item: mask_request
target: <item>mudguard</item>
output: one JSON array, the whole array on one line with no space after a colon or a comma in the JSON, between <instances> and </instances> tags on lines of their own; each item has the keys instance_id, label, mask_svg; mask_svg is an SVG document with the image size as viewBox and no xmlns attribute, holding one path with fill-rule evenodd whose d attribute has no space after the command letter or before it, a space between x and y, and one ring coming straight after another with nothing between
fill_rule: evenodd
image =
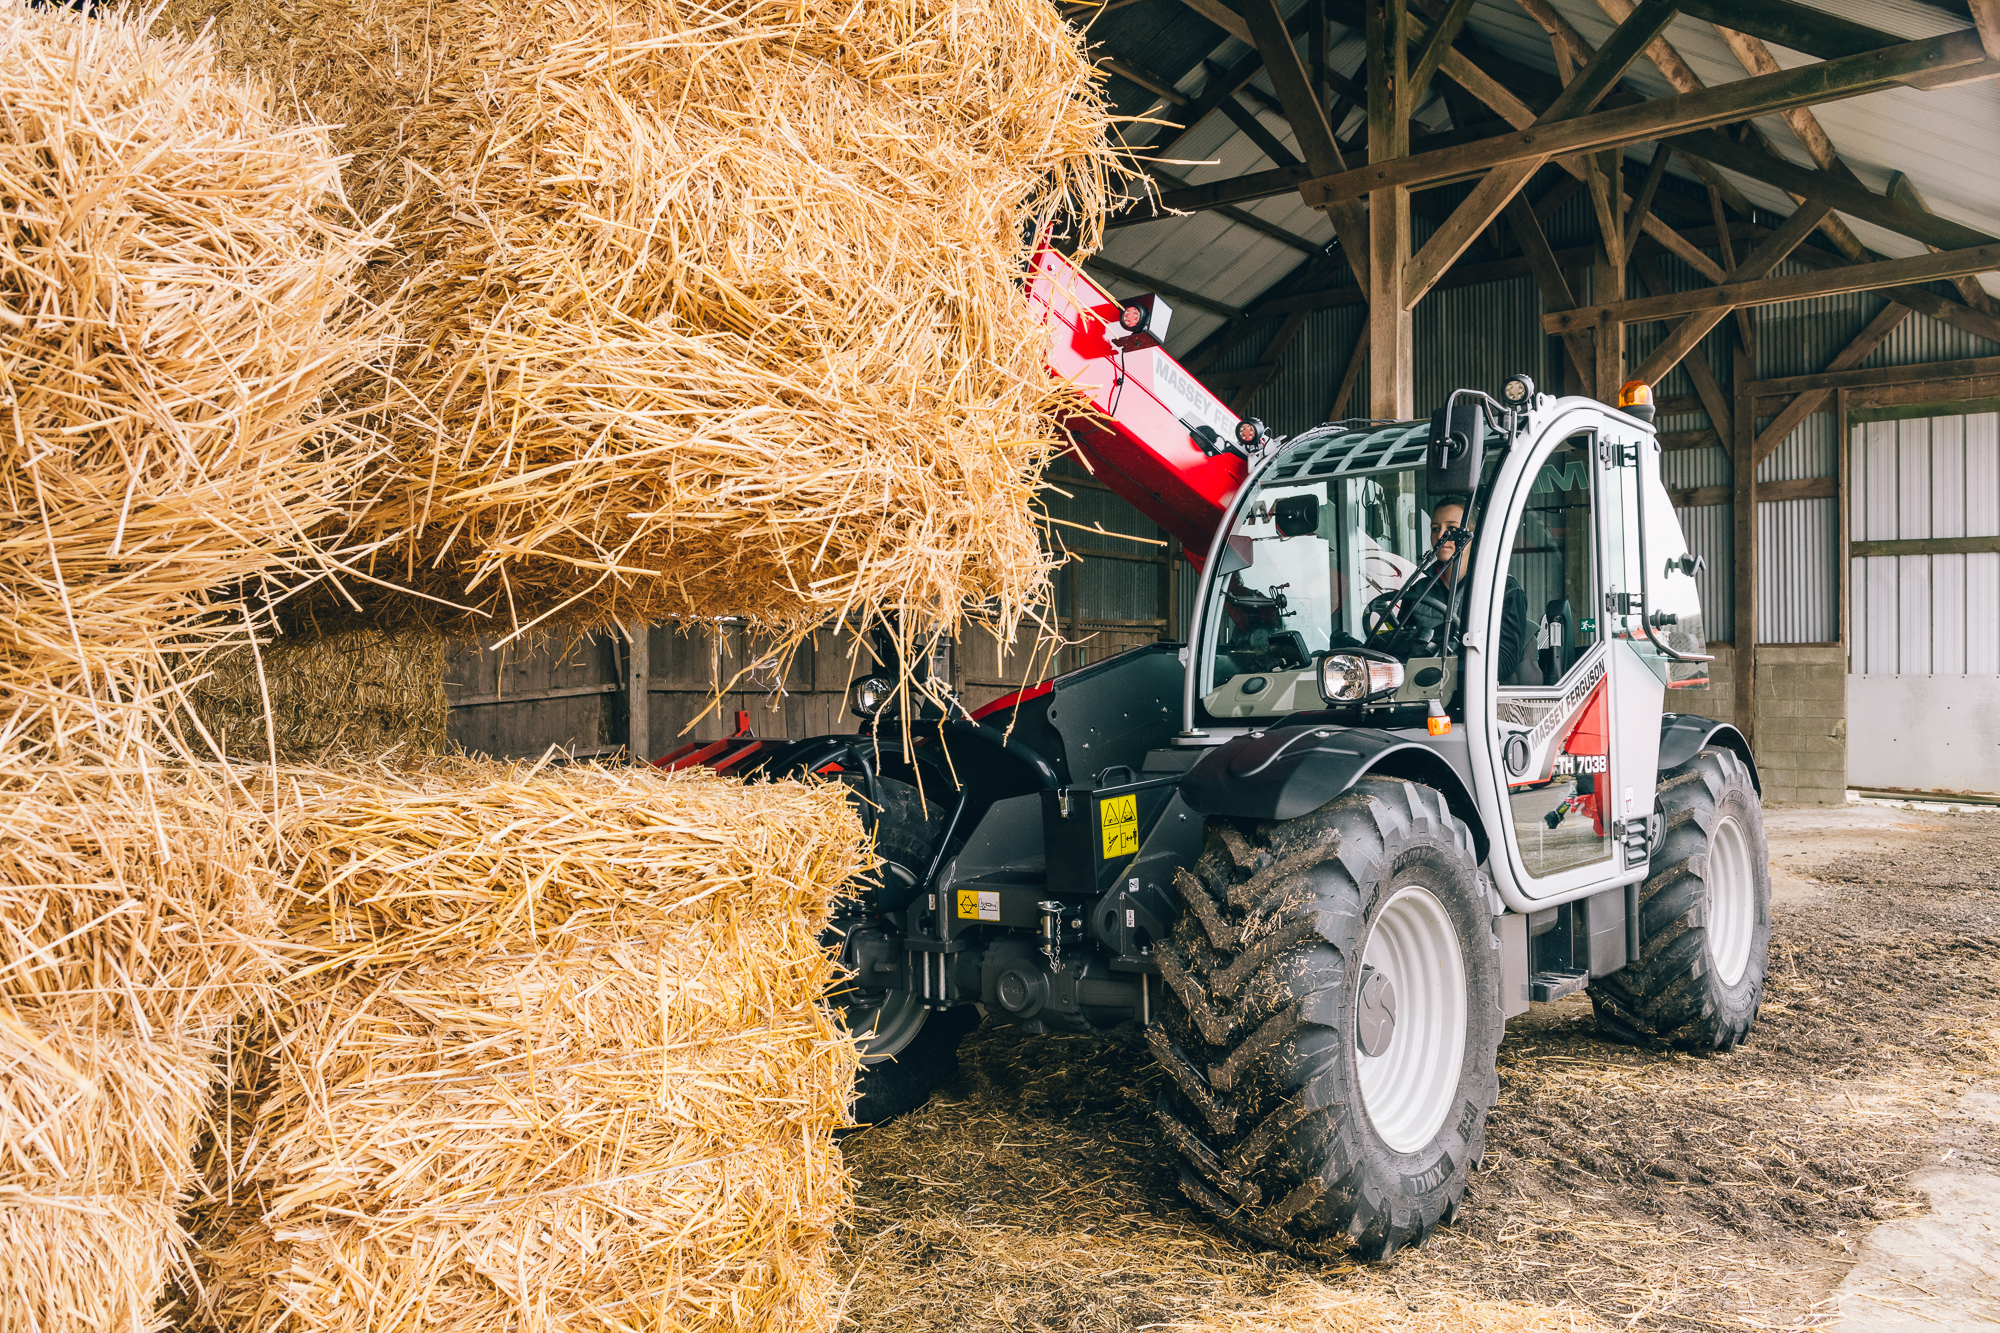
<instances>
[{"instance_id":1,"label":"mudguard","mask_svg":"<svg viewBox=\"0 0 2000 1333\"><path fill-rule=\"evenodd\" d=\"M1729 723L1697 715L1663 713L1657 768L1662 774L1689 761L1703 748L1714 746L1730 749L1742 759L1749 770L1754 787L1761 797L1761 781L1750 745L1739 730Z\"/></svg>"},{"instance_id":2,"label":"mudguard","mask_svg":"<svg viewBox=\"0 0 2000 1333\"><path fill-rule=\"evenodd\" d=\"M1482 862L1489 844L1466 778L1465 742L1461 736L1420 741L1394 732L1332 725L1318 726L1294 723L1237 738L1206 754L1190 771L1180 787L1180 796L1193 811L1205 816L1286 821L1312 812L1349 790L1361 777L1373 775L1414 781L1438 790L1473 834Z\"/></svg>"}]
</instances>

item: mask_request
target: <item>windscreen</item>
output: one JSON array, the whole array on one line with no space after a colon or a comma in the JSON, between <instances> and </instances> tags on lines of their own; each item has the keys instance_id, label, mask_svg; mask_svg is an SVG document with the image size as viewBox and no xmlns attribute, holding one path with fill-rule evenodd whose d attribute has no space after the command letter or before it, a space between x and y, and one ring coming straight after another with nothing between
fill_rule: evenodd
<instances>
[{"instance_id":1,"label":"windscreen","mask_svg":"<svg viewBox=\"0 0 2000 1333\"><path fill-rule=\"evenodd\" d=\"M1219 601L1211 663L1211 688L1242 674L1304 669L1328 649L1360 644L1369 603L1394 594L1416 569L1425 549L1428 517L1420 467L1396 471L1269 484L1243 509L1222 553L1214 595Z\"/></svg>"},{"instance_id":2,"label":"windscreen","mask_svg":"<svg viewBox=\"0 0 2000 1333\"><path fill-rule=\"evenodd\" d=\"M1647 572L1647 602L1656 622L1671 616L1672 622L1659 628L1660 636L1677 652L1699 655L1706 653L1705 631L1697 582L1692 573L1693 562L1675 509L1657 475L1647 475L1641 487L1641 506L1650 568ZM1709 685L1708 662L1662 661L1656 669L1665 668L1669 688L1705 688Z\"/></svg>"}]
</instances>

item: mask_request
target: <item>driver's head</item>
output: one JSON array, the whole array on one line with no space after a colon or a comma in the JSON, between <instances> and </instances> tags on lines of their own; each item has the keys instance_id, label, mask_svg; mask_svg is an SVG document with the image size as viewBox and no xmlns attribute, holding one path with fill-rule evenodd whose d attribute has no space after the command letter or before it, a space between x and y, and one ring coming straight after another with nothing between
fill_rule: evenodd
<instances>
[{"instance_id":1,"label":"driver's head","mask_svg":"<svg viewBox=\"0 0 2000 1333\"><path fill-rule=\"evenodd\" d=\"M1450 496L1440 501L1431 512L1430 539L1438 563L1463 567L1464 561L1455 542L1439 541L1446 531L1453 528L1463 528L1470 532L1470 525L1466 522L1467 508L1464 497Z\"/></svg>"}]
</instances>

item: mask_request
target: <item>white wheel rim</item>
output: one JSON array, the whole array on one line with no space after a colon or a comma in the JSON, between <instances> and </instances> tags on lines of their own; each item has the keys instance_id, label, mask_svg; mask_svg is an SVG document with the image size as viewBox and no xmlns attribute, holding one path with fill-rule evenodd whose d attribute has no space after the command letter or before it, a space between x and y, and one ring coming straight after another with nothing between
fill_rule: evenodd
<instances>
[{"instance_id":1,"label":"white wheel rim","mask_svg":"<svg viewBox=\"0 0 2000 1333\"><path fill-rule=\"evenodd\" d=\"M1468 1014L1464 965L1457 933L1441 902L1426 888L1411 885L1396 892L1378 914L1363 953L1363 965L1384 974L1395 991L1394 1023L1387 1047L1374 1057L1356 1046L1362 1102L1375 1131L1393 1151L1417 1152L1435 1136L1449 1113L1461 1072Z\"/></svg>"},{"instance_id":2,"label":"white wheel rim","mask_svg":"<svg viewBox=\"0 0 2000 1333\"><path fill-rule=\"evenodd\" d=\"M1748 839L1735 817L1726 815L1718 820L1710 834L1705 880L1707 889L1707 944L1716 976L1727 987L1741 981L1749 962L1756 921L1754 874Z\"/></svg>"}]
</instances>

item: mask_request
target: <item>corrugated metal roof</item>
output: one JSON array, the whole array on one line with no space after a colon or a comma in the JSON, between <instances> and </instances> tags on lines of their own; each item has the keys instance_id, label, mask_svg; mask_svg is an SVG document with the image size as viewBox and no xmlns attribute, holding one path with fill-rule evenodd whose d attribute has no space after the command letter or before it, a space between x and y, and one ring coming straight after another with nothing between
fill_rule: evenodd
<instances>
[{"instance_id":1,"label":"corrugated metal roof","mask_svg":"<svg viewBox=\"0 0 2000 1333\"><path fill-rule=\"evenodd\" d=\"M1929 92L1898 88L1813 108L1842 157L1866 185L1882 190L1893 172L1906 171L1938 215L2000 235L2000 87L1989 81ZM1115 227L1103 251L1105 259L1234 310L1250 305L1310 260L1301 250L1214 211ZM1175 0L1146 0L1103 15L1090 29L1105 49L1171 82L1183 95L1195 96L1209 79L1202 59L1227 68L1249 49ZM1831 353L1879 307L1879 298L1860 295L1763 312L1758 371L1764 376L1818 369L1811 356ZM1226 117L1214 114L1176 146L1166 169L1196 185L1270 168L1272 161ZM1341 372L1347 312L1334 311L1310 319L1280 378L1256 397L1274 421L1306 410L1316 393L1291 381L1290 360L1310 347L1313 378ZM1467 25L1481 41L1526 67L1552 74L1556 68L1548 37L1534 20L1507 0L1479 0ZM1819 0L1815 7L1911 39L1962 30L1965 18L1916 0ZM1912 319L1869 358L1870 365L1988 353L1992 345L1927 320ZM1740 63L1710 24L1682 15L1671 24L1666 36L1703 82L1713 87L1747 77ZM1419 360L1419 409L1431 395L1523 353L1502 355L1486 344L1449 342L1467 355ZM1328 246L1334 237L1324 215L1290 192L1239 207L1313 245ZM1184 301L1177 307L1168 349L1184 357L1225 323L1226 315ZM1551 242L1558 247L1588 242L1596 230L1588 202L1579 191L1547 221ZM1556 0L1556 7L1589 42L1600 43L1616 26L1592 0ZM1364 76L1365 49L1359 34L1335 26L1331 65L1350 79ZM1855 234L1885 256L1922 253L1920 243L1850 218ZM1748 201L1780 218L1792 212L1792 199L1771 186L1731 175ZM1780 117L1757 121L1777 150L1803 166L1812 161ZM1648 60L1640 60L1627 75L1627 84L1651 97L1675 91ZM1290 149L1298 148L1288 124L1274 113L1258 112L1261 125ZM1159 102L1152 94L1117 79L1132 114ZM1663 262L1672 285L1702 285L1677 259ZM1440 291L1420 306L1461 306L1480 301ZM1485 298L1524 316L1527 301L1497 294ZM1773 46L1781 67L1809 63L1811 58ZM1669 172L1692 192L1693 179L1678 157ZM1441 125L1441 100L1434 94L1421 117ZM1649 160L1654 146L1644 143L1627 150L1635 161ZM1660 334L1635 329L1634 346L1649 347ZM1138 289L1112 278L1106 284L1122 296ZM1662 392L1683 395L1690 386L1667 382ZM1259 73L1252 86L1269 93L1269 75ZM1243 364L1234 354L1217 363L1217 370ZM1361 113L1349 110L1343 128L1353 130ZM1332 384L1316 395L1330 401ZM1431 197L1454 199L1461 189Z\"/></svg>"}]
</instances>

